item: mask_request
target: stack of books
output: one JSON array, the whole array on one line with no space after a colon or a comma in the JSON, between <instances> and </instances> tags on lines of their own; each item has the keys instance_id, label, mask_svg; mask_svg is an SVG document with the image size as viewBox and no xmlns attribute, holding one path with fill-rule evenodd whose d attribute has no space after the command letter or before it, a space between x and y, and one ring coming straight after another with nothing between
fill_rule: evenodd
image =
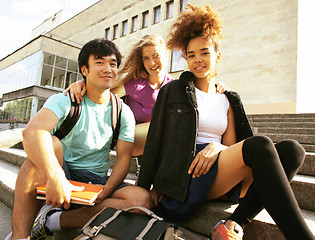
<instances>
[{"instance_id":1,"label":"stack of books","mask_svg":"<svg viewBox=\"0 0 315 240\"><path fill-rule=\"evenodd\" d=\"M84 186L84 189L81 191L72 191L71 195L71 199L70 202L76 204L86 205L93 206L95 203L95 201L104 188L102 185L97 185L84 183L75 181L69 180L70 183L74 185L79 187ZM36 198L40 200L46 200L45 191L46 184L43 185L38 187L37 188L37 196Z\"/></svg>"}]
</instances>

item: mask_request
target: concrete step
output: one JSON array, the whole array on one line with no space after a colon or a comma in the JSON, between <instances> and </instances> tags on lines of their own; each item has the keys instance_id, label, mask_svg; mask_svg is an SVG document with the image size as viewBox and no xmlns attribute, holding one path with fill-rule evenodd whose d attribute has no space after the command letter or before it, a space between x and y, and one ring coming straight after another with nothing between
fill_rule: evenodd
<instances>
[{"instance_id":1,"label":"concrete step","mask_svg":"<svg viewBox=\"0 0 315 240\"><path fill-rule=\"evenodd\" d=\"M250 121L250 125L253 127L265 127L282 128L293 128L291 129L298 128L315 128L315 123L313 122L274 122L270 121L266 122L262 121L256 122Z\"/></svg>"},{"instance_id":2,"label":"concrete step","mask_svg":"<svg viewBox=\"0 0 315 240\"><path fill-rule=\"evenodd\" d=\"M26 157L25 151L21 149L7 148L0 148L0 159L11 163L16 165L21 166ZM298 173L305 175L308 175L315 176L315 153L308 152L307 151L305 160ZM113 167L116 164L117 160L116 154L113 150L110 153L111 165L109 166ZM130 168L130 172L135 173L137 172L137 167L136 158L133 158L131 164Z\"/></svg>"},{"instance_id":3,"label":"concrete step","mask_svg":"<svg viewBox=\"0 0 315 240\"><path fill-rule=\"evenodd\" d=\"M4 148L4 147L8 148L13 146L17 144L22 141L22 132L23 128L16 128L16 129L1 131L0 132L0 148Z\"/></svg>"},{"instance_id":4,"label":"concrete step","mask_svg":"<svg viewBox=\"0 0 315 240\"><path fill-rule=\"evenodd\" d=\"M212 201L202 204L195 214L199 217L192 218L185 221L180 224L189 229L194 229L198 232L205 235L209 234L211 227L215 225L219 221L222 219L226 219L233 212L237 206L237 204L232 204L229 202L217 202ZM280 240L285 239L266 210L264 210L256 216L253 221L244 228L244 240L273 240L275 239ZM315 236L315 213L311 211L302 210L303 215L308 225L312 231Z\"/></svg>"},{"instance_id":5,"label":"concrete step","mask_svg":"<svg viewBox=\"0 0 315 240\"><path fill-rule=\"evenodd\" d=\"M258 118L249 118L249 121L252 122L306 122L315 123L315 118L301 118L297 117L287 118L280 118L274 117L276 118L266 117L262 117Z\"/></svg>"},{"instance_id":6,"label":"concrete step","mask_svg":"<svg viewBox=\"0 0 315 240\"><path fill-rule=\"evenodd\" d=\"M302 144L302 145L307 152L315 153L315 145L306 144Z\"/></svg>"},{"instance_id":7,"label":"concrete step","mask_svg":"<svg viewBox=\"0 0 315 240\"><path fill-rule=\"evenodd\" d=\"M11 208L13 207L14 194L15 184L17 176L19 170L19 166L15 165L12 164L2 160L0 160L0 201L2 202L7 206Z\"/></svg>"},{"instance_id":8,"label":"concrete step","mask_svg":"<svg viewBox=\"0 0 315 240\"><path fill-rule=\"evenodd\" d=\"M277 134L285 134L308 135L312 135L315 139L315 128L282 128L264 127L252 127L254 134L266 134L270 133Z\"/></svg>"},{"instance_id":9,"label":"concrete step","mask_svg":"<svg viewBox=\"0 0 315 240\"><path fill-rule=\"evenodd\" d=\"M304 162L300 169L299 169L298 173L305 175L315 176L315 153L313 153L307 152L306 155Z\"/></svg>"},{"instance_id":10,"label":"concrete step","mask_svg":"<svg viewBox=\"0 0 315 240\"><path fill-rule=\"evenodd\" d=\"M293 113L291 114L248 114L248 118L250 119L265 118L301 118L303 119L308 118L315 119L315 113L300 113L302 114L297 113Z\"/></svg>"},{"instance_id":11,"label":"concrete step","mask_svg":"<svg viewBox=\"0 0 315 240\"><path fill-rule=\"evenodd\" d=\"M270 137L273 141L274 142L278 142L285 139L294 139L300 143L301 144L315 145L315 136L313 135L292 134L280 134L268 133L262 134L262 133L258 135L264 135Z\"/></svg>"},{"instance_id":12,"label":"concrete step","mask_svg":"<svg viewBox=\"0 0 315 240\"><path fill-rule=\"evenodd\" d=\"M180 224L187 228L192 229L200 233L207 235L211 226L221 219L225 219L233 210L236 206L228 202L208 202L203 204L196 214L196 216ZM301 208L306 209L311 209L312 211L303 210L305 218L315 233L315 209L313 200L315 195L315 177L297 175L292 182L292 187L296 195ZM245 239L283 239L282 235L269 216L264 210L245 230ZM0 160L0 195L1 201L11 208L13 205L14 187L17 174L19 170L19 166L2 160ZM79 233L78 228L73 230L67 230L56 233L57 239L71 239ZM13 149L6 151L7 159L11 159L12 162L19 162L14 160L14 155L17 155L20 159L26 156L25 155L24 151ZM135 176L136 175L131 173L128 177L130 182L134 184ZM257 236L257 232L264 232L264 234ZM275 238L271 238L271 236L275 236Z\"/></svg>"},{"instance_id":13,"label":"concrete step","mask_svg":"<svg viewBox=\"0 0 315 240\"><path fill-rule=\"evenodd\" d=\"M11 220L12 218L12 209L8 208L6 205L1 202L0 203L0 239L5 239L6 236L11 232L12 228Z\"/></svg>"}]
</instances>

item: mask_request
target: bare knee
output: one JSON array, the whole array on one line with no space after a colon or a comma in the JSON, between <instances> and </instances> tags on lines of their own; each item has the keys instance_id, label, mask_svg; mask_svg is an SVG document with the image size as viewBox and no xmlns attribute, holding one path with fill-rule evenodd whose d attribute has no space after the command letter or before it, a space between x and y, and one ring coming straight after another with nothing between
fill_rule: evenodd
<instances>
[{"instance_id":1,"label":"bare knee","mask_svg":"<svg viewBox=\"0 0 315 240\"><path fill-rule=\"evenodd\" d=\"M131 186L133 187L129 189L128 200L130 202L130 206L137 206L144 207L150 209L152 208L152 200L150 192L143 188L136 186Z\"/></svg>"}]
</instances>

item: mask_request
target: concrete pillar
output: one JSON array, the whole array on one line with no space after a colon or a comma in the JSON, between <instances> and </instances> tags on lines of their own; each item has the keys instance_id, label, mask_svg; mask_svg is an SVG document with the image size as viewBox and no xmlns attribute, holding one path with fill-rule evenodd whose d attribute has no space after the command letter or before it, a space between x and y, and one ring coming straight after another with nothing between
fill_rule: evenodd
<instances>
[{"instance_id":1,"label":"concrete pillar","mask_svg":"<svg viewBox=\"0 0 315 240\"><path fill-rule=\"evenodd\" d=\"M31 109L31 114L30 119L32 119L35 115L37 113L38 107L38 97L33 97Z\"/></svg>"}]
</instances>

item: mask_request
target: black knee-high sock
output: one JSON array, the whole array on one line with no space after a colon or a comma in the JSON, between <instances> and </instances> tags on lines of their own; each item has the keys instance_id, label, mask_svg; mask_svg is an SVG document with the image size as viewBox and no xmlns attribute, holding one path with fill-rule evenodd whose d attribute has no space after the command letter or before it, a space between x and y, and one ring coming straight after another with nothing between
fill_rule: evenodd
<instances>
[{"instance_id":1,"label":"black knee-high sock","mask_svg":"<svg viewBox=\"0 0 315 240\"><path fill-rule=\"evenodd\" d=\"M294 140L284 141L274 145L270 139L266 137L256 136L245 140L243 147L243 156L245 164L251 167L253 175L254 181L245 196L240 202L238 207L229 219L237 222L241 225L245 225L265 207L287 239L314 239L313 235L306 224L296 201L289 183L304 160L305 152L303 148Z\"/></svg>"},{"instance_id":2,"label":"black knee-high sock","mask_svg":"<svg viewBox=\"0 0 315 240\"><path fill-rule=\"evenodd\" d=\"M305 150L297 141L293 140L284 140L275 144L276 149L282 165L286 174L288 181L291 182L291 181L304 161L305 155ZM255 186L251 185L245 197L239 201L246 202L236 209L236 211L228 218L239 223L242 227L249 223L264 207L260 202L255 192Z\"/></svg>"}]
</instances>

